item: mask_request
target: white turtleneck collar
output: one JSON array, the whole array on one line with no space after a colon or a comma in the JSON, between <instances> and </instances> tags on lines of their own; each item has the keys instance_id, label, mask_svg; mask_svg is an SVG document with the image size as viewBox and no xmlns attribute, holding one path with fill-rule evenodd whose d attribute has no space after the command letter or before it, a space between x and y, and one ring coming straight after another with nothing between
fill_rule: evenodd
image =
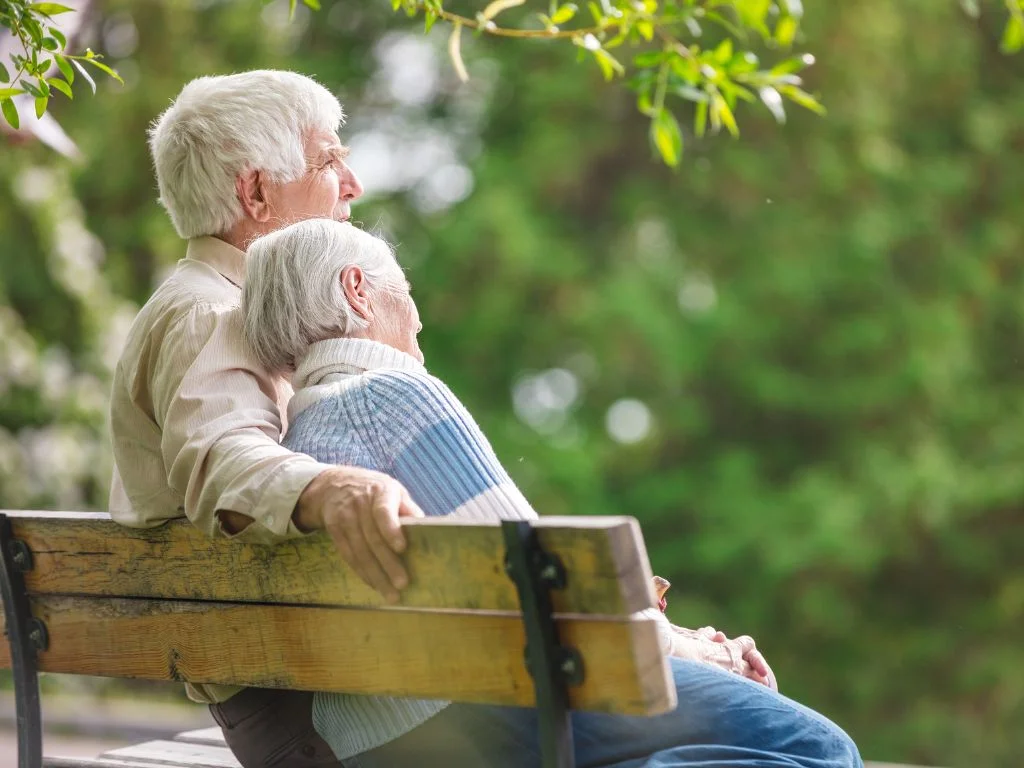
<instances>
[{"instance_id":1,"label":"white turtleneck collar","mask_svg":"<svg viewBox=\"0 0 1024 768\"><path fill-rule=\"evenodd\" d=\"M333 389L332 385L368 371L380 369L397 369L409 371L426 372L425 367L412 356L386 344L366 339L348 338L335 338L313 343L298 364L290 380L295 392L288 406L289 423L300 412L330 394Z\"/></svg>"},{"instance_id":2,"label":"white turtleneck collar","mask_svg":"<svg viewBox=\"0 0 1024 768\"><path fill-rule=\"evenodd\" d=\"M297 366L291 382L295 390L320 384L331 374L356 375L372 370L386 368L425 372L424 366L412 356L386 344L366 339L350 338L333 338L312 344Z\"/></svg>"}]
</instances>

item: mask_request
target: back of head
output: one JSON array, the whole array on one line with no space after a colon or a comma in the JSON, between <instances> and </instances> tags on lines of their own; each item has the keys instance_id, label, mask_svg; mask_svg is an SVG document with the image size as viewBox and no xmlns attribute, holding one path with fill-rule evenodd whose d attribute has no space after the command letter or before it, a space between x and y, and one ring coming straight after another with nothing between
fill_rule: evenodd
<instances>
[{"instance_id":1,"label":"back of head","mask_svg":"<svg viewBox=\"0 0 1024 768\"><path fill-rule=\"evenodd\" d=\"M184 238L224 233L240 220L243 211L236 197L235 180L245 169L257 169L272 181L285 183L300 178L307 166L303 151L303 135L314 131L337 132L344 118L340 102L325 88L307 76L285 71L259 70L230 75L201 77L187 84L169 108L156 120L148 135L162 204L166 208L179 235Z\"/></svg>"},{"instance_id":2,"label":"back of head","mask_svg":"<svg viewBox=\"0 0 1024 768\"><path fill-rule=\"evenodd\" d=\"M341 284L341 271L348 266L359 266L371 288L377 291L398 290L406 282L391 248L386 242L350 224L328 219L307 219L259 237L248 247L241 303L246 341L253 354L268 371L278 373L292 370L311 344L330 338L345 337L366 327L367 323L350 308Z\"/></svg>"}]
</instances>

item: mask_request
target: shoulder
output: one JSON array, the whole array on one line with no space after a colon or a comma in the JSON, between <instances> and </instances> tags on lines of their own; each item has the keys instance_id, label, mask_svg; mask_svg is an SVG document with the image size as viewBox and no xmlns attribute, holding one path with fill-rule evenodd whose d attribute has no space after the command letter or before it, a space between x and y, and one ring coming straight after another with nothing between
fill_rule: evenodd
<instances>
[{"instance_id":1,"label":"shoulder","mask_svg":"<svg viewBox=\"0 0 1024 768\"><path fill-rule=\"evenodd\" d=\"M199 269L192 267L193 262L183 260L171 275L156 290L143 306L131 324L125 345L125 355L129 356L143 346L160 345L167 336L209 336L220 322L234 313L238 305L237 290L219 275L208 275L209 268L197 263Z\"/></svg>"},{"instance_id":2,"label":"shoulder","mask_svg":"<svg viewBox=\"0 0 1024 768\"><path fill-rule=\"evenodd\" d=\"M407 417L436 418L461 417L465 410L460 401L443 381L425 371L415 371L389 369L370 372L364 375L364 387L370 401L386 415L402 414Z\"/></svg>"}]
</instances>

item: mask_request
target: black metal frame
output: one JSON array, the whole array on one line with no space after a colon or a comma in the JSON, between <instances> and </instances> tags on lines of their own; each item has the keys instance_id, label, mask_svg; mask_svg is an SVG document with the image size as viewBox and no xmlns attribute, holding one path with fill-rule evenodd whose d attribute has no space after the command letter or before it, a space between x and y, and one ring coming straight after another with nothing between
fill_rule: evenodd
<instances>
[{"instance_id":1,"label":"black metal frame","mask_svg":"<svg viewBox=\"0 0 1024 768\"><path fill-rule=\"evenodd\" d=\"M42 768L42 728L37 666L37 653L47 648L48 640L45 625L31 615L23 574L32 568L31 552L25 543L14 538L10 518L0 513L0 592L2 596L5 621L5 633L9 642L15 690L18 743L18 768Z\"/></svg>"},{"instance_id":2,"label":"black metal frame","mask_svg":"<svg viewBox=\"0 0 1024 768\"><path fill-rule=\"evenodd\" d=\"M502 530L506 548L505 570L516 586L522 610L527 642L525 657L527 669L534 681L539 722L542 764L546 768L573 768L575 764L567 687L581 684L584 678L583 660L577 650L560 644L552 609L551 590L565 588L567 578L565 568L557 556L547 552L541 547L534 527L527 521L502 521Z\"/></svg>"}]
</instances>

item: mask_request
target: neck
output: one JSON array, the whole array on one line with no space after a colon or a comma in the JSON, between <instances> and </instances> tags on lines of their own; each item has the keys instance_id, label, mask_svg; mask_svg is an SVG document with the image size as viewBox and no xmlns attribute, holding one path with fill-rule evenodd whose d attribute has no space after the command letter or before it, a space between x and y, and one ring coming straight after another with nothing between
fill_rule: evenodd
<instances>
[{"instance_id":1,"label":"neck","mask_svg":"<svg viewBox=\"0 0 1024 768\"><path fill-rule=\"evenodd\" d=\"M244 217L225 232L214 236L233 246L239 250L245 252L250 244L258 238L273 231L273 227L255 222L248 217Z\"/></svg>"}]
</instances>

